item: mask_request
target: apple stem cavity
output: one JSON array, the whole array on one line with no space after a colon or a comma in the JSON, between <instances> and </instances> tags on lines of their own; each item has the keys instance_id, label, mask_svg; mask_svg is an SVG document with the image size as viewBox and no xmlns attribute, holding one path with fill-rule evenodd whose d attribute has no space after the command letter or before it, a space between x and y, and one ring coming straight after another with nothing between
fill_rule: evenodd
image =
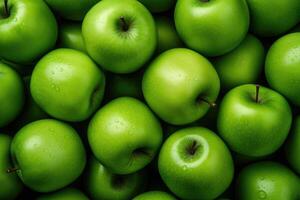
<instances>
[{"instance_id":1,"label":"apple stem cavity","mask_svg":"<svg viewBox=\"0 0 300 200\"><path fill-rule=\"evenodd\" d=\"M191 145L192 146L188 146L187 151L189 154L190 155L192 155L193 156L196 152L199 146L198 145L196 141L194 140Z\"/></svg>"},{"instance_id":2,"label":"apple stem cavity","mask_svg":"<svg viewBox=\"0 0 300 200\"><path fill-rule=\"evenodd\" d=\"M202 101L208 104L209 106L214 108L215 106L216 108L216 103L215 102L211 102L201 97L200 98L199 96L198 101Z\"/></svg>"},{"instance_id":3,"label":"apple stem cavity","mask_svg":"<svg viewBox=\"0 0 300 200\"><path fill-rule=\"evenodd\" d=\"M202 2L209 2L211 0L199 0Z\"/></svg>"},{"instance_id":4,"label":"apple stem cavity","mask_svg":"<svg viewBox=\"0 0 300 200\"><path fill-rule=\"evenodd\" d=\"M127 32L129 29L129 24L126 22L125 17L121 16L123 17L120 17L121 27L122 31Z\"/></svg>"},{"instance_id":5,"label":"apple stem cavity","mask_svg":"<svg viewBox=\"0 0 300 200\"><path fill-rule=\"evenodd\" d=\"M256 91L255 102L258 103L259 103L259 95L260 85L258 84L256 84Z\"/></svg>"},{"instance_id":6,"label":"apple stem cavity","mask_svg":"<svg viewBox=\"0 0 300 200\"><path fill-rule=\"evenodd\" d=\"M8 2L8 0L4 0L4 14L6 18L9 16Z\"/></svg>"},{"instance_id":7,"label":"apple stem cavity","mask_svg":"<svg viewBox=\"0 0 300 200\"><path fill-rule=\"evenodd\" d=\"M11 168L7 169L7 171L5 172L9 173L13 173L17 171L18 170L20 170L16 167Z\"/></svg>"}]
</instances>

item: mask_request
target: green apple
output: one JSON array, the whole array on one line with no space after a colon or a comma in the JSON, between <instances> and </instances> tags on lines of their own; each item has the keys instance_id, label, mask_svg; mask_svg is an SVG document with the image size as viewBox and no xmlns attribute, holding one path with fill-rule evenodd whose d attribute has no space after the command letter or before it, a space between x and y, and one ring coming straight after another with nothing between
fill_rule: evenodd
<instances>
[{"instance_id":1,"label":"green apple","mask_svg":"<svg viewBox=\"0 0 300 200\"><path fill-rule=\"evenodd\" d=\"M91 149L96 158L113 173L120 174L129 174L137 171L143 168L150 163L161 145L162 139L162 130L159 122L149 108L145 104L138 100L130 97L121 97L111 101L100 109L91 120L88 129L88 138Z\"/></svg>"},{"instance_id":2,"label":"green apple","mask_svg":"<svg viewBox=\"0 0 300 200\"><path fill-rule=\"evenodd\" d=\"M53 48L56 42L57 34L57 24L54 15L43 0L1 0L0 3L0 56L4 59L18 63L31 63L40 57L52 48Z\"/></svg>"},{"instance_id":3,"label":"green apple","mask_svg":"<svg viewBox=\"0 0 300 200\"><path fill-rule=\"evenodd\" d=\"M21 113L18 118L14 121L14 126L18 128L20 128L29 123L35 121L42 119L48 118L48 115L36 104L31 95L30 90L30 82L31 76L27 76L23 78L24 83L26 87L25 88L25 95L26 93L25 103L24 107Z\"/></svg>"},{"instance_id":4,"label":"green apple","mask_svg":"<svg viewBox=\"0 0 300 200\"><path fill-rule=\"evenodd\" d=\"M172 196L172 195L162 191L150 191L143 193L139 195L132 199L135 200L156 200L154 199L159 200L157 199L162 200L176 200L176 198Z\"/></svg>"},{"instance_id":5,"label":"green apple","mask_svg":"<svg viewBox=\"0 0 300 200\"><path fill-rule=\"evenodd\" d=\"M188 47L197 51L207 56L218 56L227 53L237 47L242 40L243 40L247 33L249 25L249 14L246 1L244 0L220 0L216 1L212 0L178 0L175 9L175 13L174 15L177 32Z\"/></svg>"},{"instance_id":6,"label":"green apple","mask_svg":"<svg viewBox=\"0 0 300 200\"><path fill-rule=\"evenodd\" d=\"M230 152L223 141L214 133L208 129L201 127L188 127L180 130L172 134L164 143L159 154L158 166L161 177L171 191L179 197L183 199L214 199L223 193L229 186L233 178L234 168L233 161Z\"/></svg>"},{"instance_id":7,"label":"green apple","mask_svg":"<svg viewBox=\"0 0 300 200\"><path fill-rule=\"evenodd\" d=\"M1 185L0 190L0 199L5 200L10 200L14 199L18 196L22 189L22 184L20 180L16 174L10 174L6 172L6 170L12 167L12 166L10 158L10 150L11 138L7 135L0 133L0 181Z\"/></svg>"},{"instance_id":8,"label":"green apple","mask_svg":"<svg viewBox=\"0 0 300 200\"><path fill-rule=\"evenodd\" d=\"M282 37L275 42L271 47L268 52L266 59L265 70L265 74L268 82L271 87L276 90L282 94L294 104L297 106L300 106L300 66L300 33L292 33Z\"/></svg>"},{"instance_id":9,"label":"green apple","mask_svg":"<svg viewBox=\"0 0 300 200\"><path fill-rule=\"evenodd\" d=\"M259 36L265 37L276 36L282 34L286 32L294 26L300 21L300 1L298 0L247 0L248 6L249 8L251 21L250 28L252 32Z\"/></svg>"},{"instance_id":10,"label":"green apple","mask_svg":"<svg viewBox=\"0 0 300 200\"><path fill-rule=\"evenodd\" d=\"M278 163L272 162L259 162L248 166L243 169L240 173L237 180L237 188L236 186L237 199L242 200L256 200L260 199L281 200L294 200L299 199L300 195L300 181L299 177L286 167Z\"/></svg>"},{"instance_id":11,"label":"green apple","mask_svg":"<svg viewBox=\"0 0 300 200\"><path fill-rule=\"evenodd\" d=\"M143 66L151 57L155 50L157 41L155 24L151 14L142 4L135 0L102 0L89 11L84 19L82 27L83 37L89 54L100 66L109 71L116 73L129 73L135 71Z\"/></svg>"},{"instance_id":12,"label":"green apple","mask_svg":"<svg viewBox=\"0 0 300 200\"><path fill-rule=\"evenodd\" d=\"M145 72L142 83L142 90L147 103L151 108L160 118L169 123L175 125L181 125L190 123L204 116L209 109L214 103L218 95L220 86L219 78L213 66L206 58L191 50L182 48L177 48L166 51L157 57L150 65Z\"/></svg>"},{"instance_id":13,"label":"green apple","mask_svg":"<svg viewBox=\"0 0 300 200\"><path fill-rule=\"evenodd\" d=\"M65 188L65 189L55 192L48 194L42 195L35 200L89 200L89 198L79 190L74 188Z\"/></svg>"},{"instance_id":14,"label":"green apple","mask_svg":"<svg viewBox=\"0 0 300 200\"><path fill-rule=\"evenodd\" d=\"M181 47L184 45L183 44L177 33L174 25L172 20L165 16L157 16L155 19L156 26L157 30L157 50L156 50L158 54L162 53L164 51L175 48Z\"/></svg>"},{"instance_id":15,"label":"green apple","mask_svg":"<svg viewBox=\"0 0 300 200\"><path fill-rule=\"evenodd\" d=\"M96 4L99 0L52 0L45 0L45 1L57 14L66 19L73 20L77 20L81 21L92 6Z\"/></svg>"},{"instance_id":16,"label":"green apple","mask_svg":"<svg viewBox=\"0 0 300 200\"><path fill-rule=\"evenodd\" d=\"M299 174L300 174L300 156L299 158L300 152L300 116L297 116L294 121L294 123L292 131L286 143L285 147L286 153L286 157L288 161L294 170Z\"/></svg>"},{"instance_id":17,"label":"green apple","mask_svg":"<svg viewBox=\"0 0 300 200\"><path fill-rule=\"evenodd\" d=\"M220 135L232 150L243 155L256 157L269 155L277 150L283 143L287 137L291 126L292 119L292 115L290 107L288 103L283 96L278 93L277 92L262 86L251 84L247 84L245 85L239 86L231 90L226 94L221 103L217 121L218 130Z\"/></svg>"},{"instance_id":18,"label":"green apple","mask_svg":"<svg viewBox=\"0 0 300 200\"><path fill-rule=\"evenodd\" d=\"M86 52L86 50L82 34L81 27L81 23L77 22L63 22L60 26L58 39L59 45L62 48L69 48L77 50L84 52Z\"/></svg>"},{"instance_id":19,"label":"green apple","mask_svg":"<svg viewBox=\"0 0 300 200\"><path fill-rule=\"evenodd\" d=\"M59 121L50 119L46 119L33 122L28 124L18 131L13 140L11 146L11 153L14 164L14 167L9 170L12 172L16 171L25 185L35 191L42 192L49 192L63 188L73 182L82 172L85 166L86 160L85 150L82 142L76 131L71 126Z\"/></svg>"},{"instance_id":20,"label":"green apple","mask_svg":"<svg viewBox=\"0 0 300 200\"><path fill-rule=\"evenodd\" d=\"M15 119L20 113L22 109L25 100L24 90L24 86L21 77L11 68L7 65L1 62L0 63L0 117L0 127L3 127L7 125Z\"/></svg>"},{"instance_id":21,"label":"green apple","mask_svg":"<svg viewBox=\"0 0 300 200\"><path fill-rule=\"evenodd\" d=\"M70 49L57 49L52 51L43 57L37 64L33 71L30 85L32 97L41 108L48 114L56 118L68 121L81 121L87 119L99 106L102 100L104 94L105 80L104 75L94 62L85 54L79 51Z\"/></svg>"},{"instance_id":22,"label":"green apple","mask_svg":"<svg viewBox=\"0 0 300 200\"><path fill-rule=\"evenodd\" d=\"M146 177L144 172L139 171L128 175L118 175L112 173L98 161L92 157L89 162L84 179L85 177L85 186L87 191L89 195L92 199L119 200L125 200L130 199L143 190L145 186L145 181Z\"/></svg>"},{"instance_id":23,"label":"green apple","mask_svg":"<svg viewBox=\"0 0 300 200\"><path fill-rule=\"evenodd\" d=\"M147 7L151 12L155 13L164 12L169 10L175 5L176 1L177 0L138 0Z\"/></svg>"},{"instance_id":24,"label":"green apple","mask_svg":"<svg viewBox=\"0 0 300 200\"><path fill-rule=\"evenodd\" d=\"M222 89L227 90L231 89L237 86L245 84L254 83L258 80L264 66L265 53L263 44L255 37L249 34L246 37L237 48L230 52L222 56L216 58L212 61L215 68L220 78L221 84Z\"/></svg>"},{"instance_id":25,"label":"green apple","mask_svg":"<svg viewBox=\"0 0 300 200\"><path fill-rule=\"evenodd\" d=\"M106 100L110 100L118 97L127 96L136 98L141 99L143 99L142 88L141 86L142 72L139 71L134 73L128 74L112 74L114 73L109 74L108 78L107 79Z\"/></svg>"}]
</instances>

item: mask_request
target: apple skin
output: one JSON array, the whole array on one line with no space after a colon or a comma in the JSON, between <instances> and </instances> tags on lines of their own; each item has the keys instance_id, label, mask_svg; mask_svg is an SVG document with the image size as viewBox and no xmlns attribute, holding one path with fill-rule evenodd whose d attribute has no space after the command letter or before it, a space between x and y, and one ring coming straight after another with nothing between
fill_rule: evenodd
<instances>
[{"instance_id":1,"label":"apple skin","mask_svg":"<svg viewBox=\"0 0 300 200\"><path fill-rule=\"evenodd\" d=\"M13 166L12 165L10 159L10 148L11 140L12 140L9 136L2 133L0 133L0 181L2 184L0 188L0 199L3 200L9 200L16 199L16 198L20 193L21 192L23 187L21 182L17 175L15 174L10 174L5 171Z\"/></svg>"},{"instance_id":2,"label":"apple skin","mask_svg":"<svg viewBox=\"0 0 300 200\"><path fill-rule=\"evenodd\" d=\"M113 173L120 174L128 174L133 173L143 168L150 163L161 145L162 139L162 130L159 122L149 108L145 104L138 100L130 97L121 97L111 101L100 109L91 120L88 127L88 140L92 151L97 160L98 160Z\"/></svg>"},{"instance_id":3,"label":"apple skin","mask_svg":"<svg viewBox=\"0 0 300 200\"><path fill-rule=\"evenodd\" d=\"M245 85L239 86L231 90L226 94L221 103L217 121L218 130L220 135L228 145L231 150L243 155L256 157L269 155L277 150L283 143L287 137L291 126L292 119L292 115L290 107L288 103L282 95L268 88L260 86L258 98L260 102L256 103L256 85L252 84L247 84Z\"/></svg>"},{"instance_id":4,"label":"apple skin","mask_svg":"<svg viewBox=\"0 0 300 200\"><path fill-rule=\"evenodd\" d=\"M184 45L176 31L176 30L173 20L172 20L165 16L162 15L160 16L155 17L155 20L157 32L157 40L158 38L156 53L159 54L167 50L175 48L183 47Z\"/></svg>"},{"instance_id":5,"label":"apple skin","mask_svg":"<svg viewBox=\"0 0 300 200\"><path fill-rule=\"evenodd\" d=\"M132 199L135 200L152 200L156 199L163 200L176 200L176 198L172 196L172 195L162 191L150 191L143 193L139 195Z\"/></svg>"},{"instance_id":6,"label":"apple skin","mask_svg":"<svg viewBox=\"0 0 300 200\"><path fill-rule=\"evenodd\" d=\"M89 200L89 198L79 190L74 188L66 188L59 191L43 195L42 195L35 200Z\"/></svg>"},{"instance_id":7,"label":"apple skin","mask_svg":"<svg viewBox=\"0 0 300 200\"><path fill-rule=\"evenodd\" d=\"M3 13L0 14L0 56L4 59L18 63L31 63L53 48L56 42L57 36L57 24L54 15L43 0L9 0L8 3L9 12L12 14L7 18L3 18ZM0 7L1 12L4 8L4 1L1 0Z\"/></svg>"},{"instance_id":8,"label":"apple skin","mask_svg":"<svg viewBox=\"0 0 300 200\"><path fill-rule=\"evenodd\" d=\"M266 162L259 162L248 166L243 169L238 176L236 190L237 195L237 199L242 200L272 199L273 200L293 200L298 199L300 194L299 191L300 185L300 181L299 177L286 167L278 163L264 161Z\"/></svg>"},{"instance_id":9,"label":"apple skin","mask_svg":"<svg viewBox=\"0 0 300 200\"><path fill-rule=\"evenodd\" d=\"M293 33L284 36L278 39L271 47L268 52L266 59L265 68L265 72L266 78L270 86L274 89L282 94L288 99L296 106L300 106L300 66L300 33Z\"/></svg>"},{"instance_id":10,"label":"apple skin","mask_svg":"<svg viewBox=\"0 0 300 200\"><path fill-rule=\"evenodd\" d=\"M249 14L246 2L245 0L222 0L218 1L196 0L178 0L176 4L174 16L177 31L184 43L190 48L206 56L218 56L227 53L236 48L246 35L249 27Z\"/></svg>"},{"instance_id":11,"label":"apple skin","mask_svg":"<svg viewBox=\"0 0 300 200\"><path fill-rule=\"evenodd\" d=\"M142 89L146 101L151 108L160 118L168 123L175 125L182 125L190 123L200 118L206 114L210 107L210 105L202 100L203 99L209 102L214 102L218 95L220 87L220 82L217 73L210 62L206 58L191 50L182 48L177 48L166 51L157 57L150 65L144 74L142 82Z\"/></svg>"},{"instance_id":12,"label":"apple skin","mask_svg":"<svg viewBox=\"0 0 300 200\"><path fill-rule=\"evenodd\" d=\"M109 71L116 73L131 73L142 67L151 57L155 50L157 42L156 30L154 20L151 14L142 4L135 0L102 0L90 10L84 19L82 27L83 37L89 54L100 66Z\"/></svg>"},{"instance_id":13,"label":"apple skin","mask_svg":"<svg viewBox=\"0 0 300 200\"><path fill-rule=\"evenodd\" d=\"M0 108L1 112L0 117L0 128L5 126L7 125L15 119L20 113L23 107L25 99L24 89L24 85L20 76L11 68L7 65L1 62L0 63Z\"/></svg>"},{"instance_id":14,"label":"apple skin","mask_svg":"<svg viewBox=\"0 0 300 200\"><path fill-rule=\"evenodd\" d=\"M300 21L300 15L299 11L300 7L300 0L262 0L264 1L258 0L247 0L248 5L250 13L251 22L250 26L250 30L255 34L262 37L268 37L280 35L286 32L294 26Z\"/></svg>"},{"instance_id":15,"label":"apple skin","mask_svg":"<svg viewBox=\"0 0 300 200\"><path fill-rule=\"evenodd\" d=\"M300 152L300 116L297 116L294 121L293 127L288 139L285 145L286 154L286 158L290 164L293 169L300 175L300 156L299 158Z\"/></svg>"},{"instance_id":16,"label":"apple skin","mask_svg":"<svg viewBox=\"0 0 300 200\"><path fill-rule=\"evenodd\" d=\"M175 5L176 1L177 0L138 0L147 7L151 12L156 13L164 12L169 10Z\"/></svg>"},{"instance_id":17,"label":"apple skin","mask_svg":"<svg viewBox=\"0 0 300 200\"><path fill-rule=\"evenodd\" d=\"M81 21L92 6L96 4L100 0L79 0L81 1L75 0L45 0L45 1L57 14L66 19L71 20Z\"/></svg>"},{"instance_id":18,"label":"apple skin","mask_svg":"<svg viewBox=\"0 0 300 200\"><path fill-rule=\"evenodd\" d=\"M214 133L208 129L201 127L189 127L177 131L170 136L164 143L159 154L158 166L160 175L165 183L172 192L182 199L215 199L225 191L229 186L233 178L234 168L233 161L230 152L223 141Z\"/></svg>"},{"instance_id":19,"label":"apple skin","mask_svg":"<svg viewBox=\"0 0 300 200\"><path fill-rule=\"evenodd\" d=\"M17 173L25 185L35 191L40 192L51 192L62 188L73 182L83 171L86 161L85 149L81 140L75 129L65 123L51 119L44 119L28 124L18 131L14 137L11 146L11 154L14 165L17 169Z\"/></svg>"},{"instance_id":20,"label":"apple skin","mask_svg":"<svg viewBox=\"0 0 300 200\"><path fill-rule=\"evenodd\" d=\"M263 69L264 65L265 54L263 45L255 36L248 34L244 40L243 40L239 46L232 51L222 56L216 58L212 60L213 65L218 73L221 83L221 87L226 91L240 85L254 83L258 80L261 73Z\"/></svg>"},{"instance_id":21,"label":"apple skin","mask_svg":"<svg viewBox=\"0 0 300 200\"><path fill-rule=\"evenodd\" d=\"M64 48L69 48L81 51L85 53L87 52L85 46L82 34L81 27L81 23L77 22L63 22L60 26L58 39L59 43L59 47Z\"/></svg>"},{"instance_id":22,"label":"apple skin","mask_svg":"<svg viewBox=\"0 0 300 200\"><path fill-rule=\"evenodd\" d=\"M143 190L146 184L145 177L146 174L144 172L140 171L127 175L117 175L112 173L98 161L93 157L92 157L89 162L88 166L86 170L85 179L85 188L89 195L92 199L119 200L125 200L130 199Z\"/></svg>"},{"instance_id":23,"label":"apple skin","mask_svg":"<svg viewBox=\"0 0 300 200\"><path fill-rule=\"evenodd\" d=\"M32 96L36 103L48 114L58 119L69 121L81 121L86 119L92 115L100 105L104 94L105 82L105 76L94 62L85 54L79 51L71 49L57 49L52 51L46 55L38 62L33 71L30 86Z\"/></svg>"}]
</instances>

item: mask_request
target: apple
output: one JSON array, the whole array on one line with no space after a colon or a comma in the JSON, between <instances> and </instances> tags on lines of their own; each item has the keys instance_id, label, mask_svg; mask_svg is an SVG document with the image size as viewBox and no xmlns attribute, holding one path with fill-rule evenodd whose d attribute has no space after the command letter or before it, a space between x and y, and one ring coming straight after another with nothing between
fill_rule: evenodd
<instances>
[{"instance_id":1,"label":"apple","mask_svg":"<svg viewBox=\"0 0 300 200\"><path fill-rule=\"evenodd\" d=\"M142 67L151 57L155 50L157 41L155 24L151 14L142 4L135 0L102 0L89 11L84 19L82 27L83 36L89 55L102 67L106 70L116 73L131 73Z\"/></svg>"},{"instance_id":2,"label":"apple","mask_svg":"<svg viewBox=\"0 0 300 200\"><path fill-rule=\"evenodd\" d=\"M1 62L0 63L0 117L0 128L1 128L7 125L15 119L20 113L24 104L25 99L24 90L24 86L21 77L11 68L7 65Z\"/></svg>"},{"instance_id":3,"label":"apple","mask_svg":"<svg viewBox=\"0 0 300 200\"><path fill-rule=\"evenodd\" d=\"M218 116L217 123L219 133L226 143L227 143L231 150L243 155L257 157L269 155L277 150L283 143L287 137L291 126L292 119L292 115L290 107L288 103L282 95L268 88L262 86L251 84L248 84L236 87L228 92L223 99L220 108Z\"/></svg>"},{"instance_id":4,"label":"apple","mask_svg":"<svg viewBox=\"0 0 300 200\"><path fill-rule=\"evenodd\" d=\"M151 12L155 13L164 12L169 10L175 5L176 1L177 0L138 0L147 7Z\"/></svg>"},{"instance_id":5,"label":"apple","mask_svg":"<svg viewBox=\"0 0 300 200\"><path fill-rule=\"evenodd\" d=\"M47 194L42 195L37 198L37 200L89 200L89 198L79 190L74 188L66 188L59 191Z\"/></svg>"},{"instance_id":6,"label":"apple","mask_svg":"<svg viewBox=\"0 0 300 200\"><path fill-rule=\"evenodd\" d=\"M161 145L162 139L162 130L159 122L149 108L145 104L138 100L130 97L121 97L111 101L100 109L91 120L88 127L88 139L92 151L97 160L98 160L113 173L120 174L128 174L133 173L143 168L150 163Z\"/></svg>"},{"instance_id":7,"label":"apple","mask_svg":"<svg viewBox=\"0 0 300 200\"><path fill-rule=\"evenodd\" d=\"M114 74L112 73L108 74L107 79L106 100L110 100L118 97L127 96L136 98L141 99L143 99L142 87L141 86L143 72L139 71L134 73L128 74Z\"/></svg>"},{"instance_id":8,"label":"apple","mask_svg":"<svg viewBox=\"0 0 300 200\"><path fill-rule=\"evenodd\" d=\"M293 169L300 175L300 156L299 158L300 152L300 116L297 116L294 121L293 128L289 137L287 141L285 146L286 154L286 158L290 164Z\"/></svg>"},{"instance_id":9,"label":"apple","mask_svg":"<svg viewBox=\"0 0 300 200\"><path fill-rule=\"evenodd\" d=\"M128 175L118 175L112 173L98 161L93 157L91 157L86 170L86 173L84 177L85 181L85 187L89 195L92 199L96 199L115 200L115 199L122 200L132 199L135 195L143 190L146 184L145 179L146 179L145 175L146 175L143 171L139 171Z\"/></svg>"},{"instance_id":10,"label":"apple","mask_svg":"<svg viewBox=\"0 0 300 200\"><path fill-rule=\"evenodd\" d=\"M266 79L271 87L282 94L294 104L297 106L300 106L300 66L300 33L291 33L280 38L271 46L266 57L265 70Z\"/></svg>"},{"instance_id":11,"label":"apple","mask_svg":"<svg viewBox=\"0 0 300 200\"><path fill-rule=\"evenodd\" d=\"M23 80L25 87L25 105L22 107L24 107L21 113L15 121L14 120L13 126L20 128L31 122L36 121L42 119L49 118L49 116L36 104L31 95L30 90L30 82L31 76L27 76L23 78Z\"/></svg>"},{"instance_id":12,"label":"apple","mask_svg":"<svg viewBox=\"0 0 300 200\"><path fill-rule=\"evenodd\" d=\"M0 199L5 200L9 200L16 199L22 190L23 186L20 180L16 174L10 174L5 171L13 166L12 165L10 159L10 150L11 138L7 135L0 133L0 183L2 183L0 189Z\"/></svg>"},{"instance_id":13,"label":"apple","mask_svg":"<svg viewBox=\"0 0 300 200\"><path fill-rule=\"evenodd\" d=\"M230 152L223 141L213 132L208 129L201 127L188 127L175 132L165 141L159 154L158 166L159 172L163 180L172 192L182 199L215 199L225 191L229 186L233 178L234 168L233 161Z\"/></svg>"},{"instance_id":14,"label":"apple","mask_svg":"<svg viewBox=\"0 0 300 200\"><path fill-rule=\"evenodd\" d=\"M156 52L159 54L163 52L164 51L175 48L178 48L183 46L183 44L180 38L177 33L174 25L172 20L165 16L161 15L156 17L155 20L157 32L157 48Z\"/></svg>"},{"instance_id":15,"label":"apple","mask_svg":"<svg viewBox=\"0 0 300 200\"><path fill-rule=\"evenodd\" d=\"M237 199L242 200L256 200L260 199L285 200L295 200L299 198L300 179L291 170L284 166L278 163L264 161L266 162L259 162L248 166L243 169L240 173L238 177L236 187Z\"/></svg>"},{"instance_id":16,"label":"apple","mask_svg":"<svg viewBox=\"0 0 300 200\"><path fill-rule=\"evenodd\" d=\"M135 200L152 200L156 199L163 200L176 200L176 198L172 196L172 195L162 191L150 191L143 193L139 195L132 199Z\"/></svg>"},{"instance_id":17,"label":"apple","mask_svg":"<svg viewBox=\"0 0 300 200\"><path fill-rule=\"evenodd\" d=\"M81 23L77 22L64 22L60 25L59 30L59 34L58 38L59 46L62 48L69 48L81 51L85 53L87 52L85 46L83 39L81 28Z\"/></svg>"},{"instance_id":18,"label":"apple","mask_svg":"<svg viewBox=\"0 0 300 200\"><path fill-rule=\"evenodd\" d=\"M215 68L218 73L221 83L221 88L227 91L228 90L240 85L254 83L258 80L263 69L264 65L265 54L263 45L254 35L248 34L245 39L241 42L239 46L232 51L222 56L213 59L212 62Z\"/></svg>"},{"instance_id":19,"label":"apple","mask_svg":"<svg viewBox=\"0 0 300 200\"><path fill-rule=\"evenodd\" d=\"M79 0L81 1L75 0L45 0L45 1L57 14L66 19L73 20L81 21L92 6L96 4L100 0Z\"/></svg>"},{"instance_id":20,"label":"apple","mask_svg":"<svg viewBox=\"0 0 300 200\"><path fill-rule=\"evenodd\" d=\"M247 0L248 5L250 13L251 22L250 26L250 30L255 34L259 36L266 37L275 36L280 35L286 32L294 26L300 21L300 15L299 11L300 7L300 0L262 0L264 1L258 0Z\"/></svg>"},{"instance_id":21,"label":"apple","mask_svg":"<svg viewBox=\"0 0 300 200\"><path fill-rule=\"evenodd\" d=\"M20 129L14 137L11 146L11 154L14 164L13 168L7 170L11 173L15 172L15 170L25 185L31 189L38 192L51 192L62 188L73 182L82 172L85 166L86 160L85 150L82 142L76 131L70 126L60 121L49 119L45 119L30 123Z\"/></svg>"},{"instance_id":22,"label":"apple","mask_svg":"<svg viewBox=\"0 0 300 200\"><path fill-rule=\"evenodd\" d=\"M18 63L31 63L53 48L56 42L57 34L57 24L54 15L43 0L2 0L0 3L0 43L0 56L4 59Z\"/></svg>"},{"instance_id":23,"label":"apple","mask_svg":"<svg viewBox=\"0 0 300 200\"><path fill-rule=\"evenodd\" d=\"M30 86L32 96L36 103L48 114L58 119L69 121L81 121L86 119L92 115L94 111L98 108L102 100L104 94L105 80L105 76L94 62L85 54L79 51L71 49L56 49L44 56L36 65L32 74Z\"/></svg>"},{"instance_id":24,"label":"apple","mask_svg":"<svg viewBox=\"0 0 300 200\"><path fill-rule=\"evenodd\" d=\"M211 63L204 57L192 50L181 48L169 50L159 55L149 66L144 74L142 82L142 89L146 101L152 110L163 120L168 123L175 125L184 125L196 121L205 115L209 109L215 105L214 103L217 98L219 92L220 84L218 75Z\"/></svg>"},{"instance_id":25,"label":"apple","mask_svg":"<svg viewBox=\"0 0 300 200\"><path fill-rule=\"evenodd\" d=\"M181 38L188 47L206 56L218 56L227 53L236 48L246 35L249 27L249 14L247 4L245 0L220 0L216 1L212 0L178 0L176 4L174 16L177 31Z\"/></svg>"}]
</instances>

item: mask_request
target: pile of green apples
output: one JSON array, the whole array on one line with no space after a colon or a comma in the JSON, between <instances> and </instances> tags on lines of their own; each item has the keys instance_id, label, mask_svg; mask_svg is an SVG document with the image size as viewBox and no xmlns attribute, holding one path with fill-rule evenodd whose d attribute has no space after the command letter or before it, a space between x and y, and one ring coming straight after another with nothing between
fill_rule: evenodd
<instances>
[{"instance_id":1,"label":"pile of green apples","mask_svg":"<svg viewBox=\"0 0 300 200\"><path fill-rule=\"evenodd\" d=\"M191 200L235 199L240 200L300 200L300 0L0 0L0 200L26 199L53 200L174 200L178 199Z\"/></svg>"}]
</instances>

